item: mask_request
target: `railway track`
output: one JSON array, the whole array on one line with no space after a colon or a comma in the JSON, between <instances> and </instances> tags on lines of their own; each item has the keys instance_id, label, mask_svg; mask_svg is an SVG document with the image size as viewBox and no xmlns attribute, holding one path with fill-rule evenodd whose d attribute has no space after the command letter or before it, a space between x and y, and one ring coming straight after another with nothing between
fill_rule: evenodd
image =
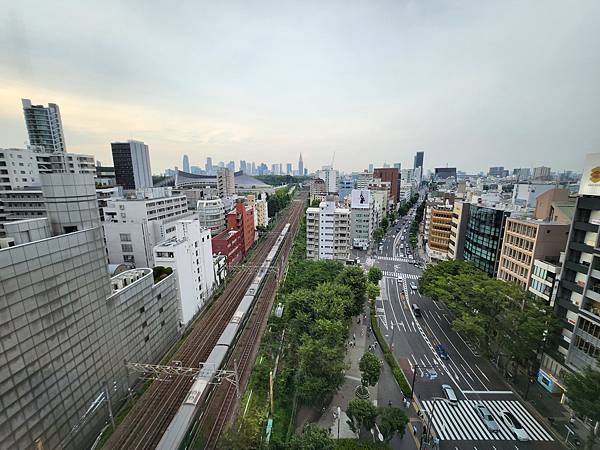
<instances>
[{"instance_id":1,"label":"railway track","mask_svg":"<svg viewBox=\"0 0 600 450\"><path fill-rule=\"evenodd\" d=\"M192 377L173 377L170 381L154 381L147 390L134 405L126 417L109 439L104 448L128 450L153 450L186 396L193 381ZM254 274L252 270L245 270L236 274L219 297L197 321L188 337L174 355L171 361L180 361L184 367L196 367L206 359L235 311L240 300L252 281ZM287 221L297 220L298 202L294 202L292 206L280 217L277 224L265 240L258 244L248 263L253 266L260 265L265 259Z\"/></svg>"},{"instance_id":2,"label":"railway track","mask_svg":"<svg viewBox=\"0 0 600 450\"><path fill-rule=\"evenodd\" d=\"M272 307L281 274L276 278L272 275L267 279L247 326L241 336L228 364L229 368L233 370L233 360L236 359L239 376L240 392L244 392L247 385L260 343L260 339L265 330ZM229 383L222 383L216 390L210 401L206 412L202 417L201 431L206 438L204 445L204 449L215 449L223 431L235 416L238 411L239 404L236 394L235 386ZM279 257L281 268L285 267L299 224L299 218L304 208L300 208L292 213L293 226L289 235L290 239L285 242Z\"/></svg>"}]
</instances>

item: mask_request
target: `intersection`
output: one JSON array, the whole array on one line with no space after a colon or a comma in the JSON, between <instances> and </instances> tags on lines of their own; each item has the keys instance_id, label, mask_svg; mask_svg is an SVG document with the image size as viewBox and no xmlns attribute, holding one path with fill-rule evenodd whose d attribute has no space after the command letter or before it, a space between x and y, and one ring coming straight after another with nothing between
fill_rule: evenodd
<instances>
[{"instance_id":1,"label":"intersection","mask_svg":"<svg viewBox=\"0 0 600 450\"><path fill-rule=\"evenodd\" d=\"M470 345L467 340L452 329L452 316L444 305L421 295L414 287L424 267L406 250L412 211L396 226L391 228L382 242L380 249L369 262L383 271L381 297L376 306L381 330L403 368L410 384L414 372L416 400L426 416L425 426L431 421L442 449L464 450L468 449L481 450L559 449L564 448L505 382L497 370ZM518 419L530 440L526 442L518 441L501 418L506 411ZM485 405L499 426L497 433L490 432L475 411L475 405ZM459 401L453 405L443 400L442 385L451 385ZM436 351L440 344L449 357L442 359Z\"/></svg>"}]
</instances>

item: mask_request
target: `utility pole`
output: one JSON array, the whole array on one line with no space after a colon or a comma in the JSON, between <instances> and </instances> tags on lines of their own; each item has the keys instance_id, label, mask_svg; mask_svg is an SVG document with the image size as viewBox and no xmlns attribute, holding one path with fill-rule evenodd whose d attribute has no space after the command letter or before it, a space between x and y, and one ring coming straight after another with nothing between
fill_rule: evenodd
<instances>
[{"instance_id":1,"label":"utility pole","mask_svg":"<svg viewBox=\"0 0 600 450\"><path fill-rule=\"evenodd\" d=\"M112 410L112 406L110 396L108 385L108 384L105 380L104 385L104 393L107 405L109 417L111 422L111 425L114 433L115 428L116 428Z\"/></svg>"}]
</instances>

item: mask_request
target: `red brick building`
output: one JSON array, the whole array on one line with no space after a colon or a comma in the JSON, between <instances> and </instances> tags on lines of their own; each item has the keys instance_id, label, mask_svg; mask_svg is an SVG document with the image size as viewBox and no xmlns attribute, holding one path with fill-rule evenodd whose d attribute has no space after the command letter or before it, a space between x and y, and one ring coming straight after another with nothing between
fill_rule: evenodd
<instances>
[{"instance_id":1,"label":"red brick building","mask_svg":"<svg viewBox=\"0 0 600 450\"><path fill-rule=\"evenodd\" d=\"M235 230L225 230L215 236L213 236L211 240L212 244L212 254L221 254L226 256L227 263L227 267L230 268L237 264L241 260L244 255L243 248L243 236L241 231Z\"/></svg>"},{"instance_id":2,"label":"red brick building","mask_svg":"<svg viewBox=\"0 0 600 450\"><path fill-rule=\"evenodd\" d=\"M373 177L378 178L385 182L390 182L391 188L390 196L394 203L397 203L399 198L399 189L400 179L399 170L396 168L375 168L373 172Z\"/></svg>"},{"instance_id":3,"label":"red brick building","mask_svg":"<svg viewBox=\"0 0 600 450\"><path fill-rule=\"evenodd\" d=\"M243 255L245 255L252 246L254 241L255 232L254 219L254 211L252 207L248 206L241 202L237 202L234 209L227 214L227 230L236 230L241 231L243 243Z\"/></svg>"}]
</instances>

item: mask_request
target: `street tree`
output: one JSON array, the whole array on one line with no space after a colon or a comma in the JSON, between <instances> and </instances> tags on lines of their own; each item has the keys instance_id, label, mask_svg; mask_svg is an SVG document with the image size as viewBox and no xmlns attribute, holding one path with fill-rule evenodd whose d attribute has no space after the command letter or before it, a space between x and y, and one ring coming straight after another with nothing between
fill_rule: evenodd
<instances>
[{"instance_id":1,"label":"street tree","mask_svg":"<svg viewBox=\"0 0 600 450\"><path fill-rule=\"evenodd\" d=\"M373 237L376 243L378 244L382 241L385 234L385 231L383 230L384 229L380 227L376 229L373 234Z\"/></svg>"},{"instance_id":2,"label":"street tree","mask_svg":"<svg viewBox=\"0 0 600 450\"><path fill-rule=\"evenodd\" d=\"M368 281L372 283L378 283L383 277L383 271L378 267L374 266L369 269L368 274Z\"/></svg>"},{"instance_id":3,"label":"street tree","mask_svg":"<svg viewBox=\"0 0 600 450\"><path fill-rule=\"evenodd\" d=\"M363 270L360 266L347 266L336 278L337 283L345 287L348 287L352 293L352 297L353 301L349 308L350 317L361 313L367 298L367 278Z\"/></svg>"},{"instance_id":4,"label":"street tree","mask_svg":"<svg viewBox=\"0 0 600 450\"><path fill-rule=\"evenodd\" d=\"M365 387L370 386L375 386L379 379L381 370L381 362L374 354L370 352L364 353L359 362L359 368L362 374L361 378L361 382Z\"/></svg>"},{"instance_id":5,"label":"street tree","mask_svg":"<svg viewBox=\"0 0 600 450\"><path fill-rule=\"evenodd\" d=\"M363 430L369 430L374 426L377 415L377 409L371 401L362 399L352 399L349 403L346 413L349 418L347 422L353 432L359 434Z\"/></svg>"},{"instance_id":6,"label":"street tree","mask_svg":"<svg viewBox=\"0 0 600 450\"><path fill-rule=\"evenodd\" d=\"M389 221L387 217L384 217L382 220L380 225L383 230L386 231L388 229L389 225Z\"/></svg>"},{"instance_id":7,"label":"street tree","mask_svg":"<svg viewBox=\"0 0 600 450\"><path fill-rule=\"evenodd\" d=\"M409 418L402 409L394 407L384 407L379 409L379 416L378 421L380 430L384 437L385 442L389 442L397 433L401 437L403 437L405 432L406 427L409 422Z\"/></svg>"},{"instance_id":8,"label":"street tree","mask_svg":"<svg viewBox=\"0 0 600 450\"><path fill-rule=\"evenodd\" d=\"M286 448L290 450L333 450L335 446L334 441L329 435L328 431L319 427L315 424L306 424L301 435L294 435L291 439Z\"/></svg>"},{"instance_id":9,"label":"street tree","mask_svg":"<svg viewBox=\"0 0 600 450\"><path fill-rule=\"evenodd\" d=\"M600 371L588 365L579 371L568 374L565 378L566 390L568 398L568 402L571 407L579 416L589 418L595 423L600 422ZM586 446L588 450L592 450L595 444L597 436L595 426L592 431L588 435Z\"/></svg>"},{"instance_id":10,"label":"street tree","mask_svg":"<svg viewBox=\"0 0 600 450\"><path fill-rule=\"evenodd\" d=\"M373 300L379 296L380 294L380 289L378 284L373 283L369 282L367 286L367 294L369 299Z\"/></svg>"}]
</instances>

